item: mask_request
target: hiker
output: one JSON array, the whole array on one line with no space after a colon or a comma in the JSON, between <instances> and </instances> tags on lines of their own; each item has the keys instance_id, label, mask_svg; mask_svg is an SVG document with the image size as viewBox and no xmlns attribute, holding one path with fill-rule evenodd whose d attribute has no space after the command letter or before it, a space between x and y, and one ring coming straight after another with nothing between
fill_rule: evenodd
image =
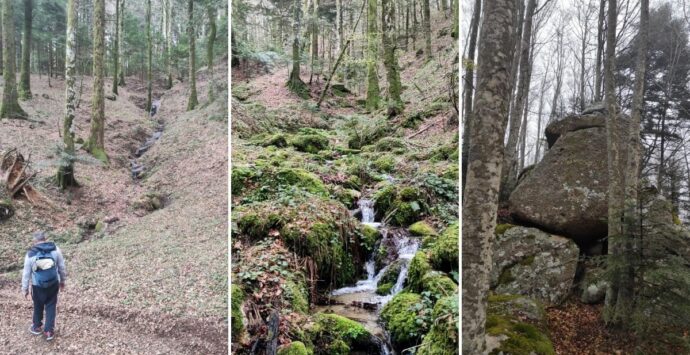
<instances>
[{"instance_id":1,"label":"hiker","mask_svg":"<svg viewBox=\"0 0 690 355\"><path fill-rule=\"evenodd\" d=\"M66 281L66 270L64 258L59 248L52 242L47 241L45 232L40 231L33 233L33 245L25 257L21 290L28 301L30 290L34 307L32 324L29 329L32 334L37 335L42 334L43 320L43 314L45 309L45 325L43 333L48 341L54 339L54 327L59 290L63 289ZM31 289L29 289L29 280L31 280Z\"/></svg>"}]
</instances>

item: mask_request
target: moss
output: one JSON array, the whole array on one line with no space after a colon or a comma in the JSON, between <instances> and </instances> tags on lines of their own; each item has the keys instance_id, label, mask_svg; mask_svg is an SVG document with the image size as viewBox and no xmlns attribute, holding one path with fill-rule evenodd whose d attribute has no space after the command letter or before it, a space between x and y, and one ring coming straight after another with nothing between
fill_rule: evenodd
<instances>
[{"instance_id":1,"label":"moss","mask_svg":"<svg viewBox=\"0 0 690 355\"><path fill-rule=\"evenodd\" d=\"M397 196L397 190L395 185L387 185L382 188L375 193L373 197L374 203L374 209L379 212L384 213L390 209Z\"/></svg>"},{"instance_id":2,"label":"moss","mask_svg":"<svg viewBox=\"0 0 690 355\"><path fill-rule=\"evenodd\" d=\"M268 234L271 229L280 229L286 222L279 212L270 210L259 209L257 210L251 210L240 214L237 225L240 232L254 239L262 239L268 236Z\"/></svg>"},{"instance_id":3,"label":"moss","mask_svg":"<svg viewBox=\"0 0 690 355\"><path fill-rule=\"evenodd\" d=\"M415 293L402 292L393 297L393 299L385 305L381 312L381 318L390 334L392 343L396 349L404 349L419 343L422 337L428 330L427 325L423 322L417 322L419 312L423 310L420 307L423 303L420 295Z\"/></svg>"},{"instance_id":4,"label":"moss","mask_svg":"<svg viewBox=\"0 0 690 355\"><path fill-rule=\"evenodd\" d=\"M394 170L395 166L395 161L393 157L388 155L384 155L376 159L373 163L374 167L379 171L384 172L390 172Z\"/></svg>"},{"instance_id":5,"label":"moss","mask_svg":"<svg viewBox=\"0 0 690 355\"><path fill-rule=\"evenodd\" d=\"M406 150L407 146L402 139L394 137L384 137L377 142L374 146L375 151L381 152L382 151L393 151Z\"/></svg>"},{"instance_id":6,"label":"moss","mask_svg":"<svg viewBox=\"0 0 690 355\"><path fill-rule=\"evenodd\" d=\"M344 204L349 209L355 208L357 202L361 195L360 192L356 191L356 190L339 187L335 189L333 194L337 200Z\"/></svg>"},{"instance_id":7,"label":"moss","mask_svg":"<svg viewBox=\"0 0 690 355\"><path fill-rule=\"evenodd\" d=\"M673 213L673 223L676 225L681 225L682 223L678 215L679 214Z\"/></svg>"},{"instance_id":8,"label":"moss","mask_svg":"<svg viewBox=\"0 0 690 355\"><path fill-rule=\"evenodd\" d=\"M239 195L246 187L249 182L253 176L253 172L250 168L242 167L233 167L231 171L231 193L234 195Z\"/></svg>"},{"instance_id":9,"label":"moss","mask_svg":"<svg viewBox=\"0 0 690 355\"><path fill-rule=\"evenodd\" d=\"M386 260L388 256L388 249L386 245L382 243L381 243L376 250L375 257L376 270L380 270L384 267Z\"/></svg>"},{"instance_id":10,"label":"moss","mask_svg":"<svg viewBox=\"0 0 690 355\"><path fill-rule=\"evenodd\" d=\"M105 229L105 223L103 221L99 220L96 225L94 230L95 230L96 233L100 233L101 232Z\"/></svg>"},{"instance_id":11,"label":"moss","mask_svg":"<svg viewBox=\"0 0 690 355\"><path fill-rule=\"evenodd\" d=\"M243 316L241 306L244 300L244 293L241 288L234 284L231 284L231 323L232 341L235 342L241 339L242 335L244 331Z\"/></svg>"},{"instance_id":12,"label":"moss","mask_svg":"<svg viewBox=\"0 0 690 355\"><path fill-rule=\"evenodd\" d=\"M380 284L378 286L376 292L376 294L381 295L386 295L390 294L391 289L394 287L394 284L389 282L388 283Z\"/></svg>"},{"instance_id":13,"label":"moss","mask_svg":"<svg viewBox=\"0 0 690 355\"><path fill-rule=\"evenodd\" d=\"M500 295L489 295L488 297L488 301L490 304L493 303L503 303L512 301L524 297L520 295L502 294L498 294Z\"/></svg>"},{"instance_id":14,"label":"moss","mask_svg":"<svg viewBox=\"0 0 690 355\"><path fill-rule=\"evenodd\" d=\"M299 151L315 154L322 150L324 150L329 147L329 142L328 138L320 134L300 134L294 136L289 140L289 144Z\"/></svg>"},{"instance_id":15,"label":"moss","mask_svg":"<svg viewBox=\"0 0 690 355\"><path fill-rule=\"evenodd\" d=\"M415 188L410 186L406 186L406 187L401 188L399 192L398 193L398 198L401 200L406 202L418 200L420 199L420 194L419 190Z\"/></svg>"},{"instance_id":16,"label":"moss","mask_svg":"<svg viewBox=\"0 0 690 355\"><path fill-rule=\"evenodd\" d=\"M287 280L284 286L286 297L290 302L290 308L296 312L305 313L309 312L309 303L305 285L296 283L290 280Z\"/></svg>"},{"instance_id":17,"label":"moss","mask_svg":"<svg viewBox=\"0 0 690 355\"><path fill-rule=\"evenodd\" d=\"M314 174L302 169L296 168L286 168L278 171L275 177L280 184L287 185L298 186L309 192L325 196L329 195L328 191L319 177Z\"/></svg>"},{"instance_id":18,"label":"moss","mask_svg":"<svg viewBox=\"0 0 690 355\"><path fill-rule=\"evenodd\" d=\"M289 344L279 349L277 353L279 355L307 355L309 354L306 347L302 342L298 341L294 341Z\"/></svg>"},{"instance_id":19,"label":"moss","mask_svg":"<svg viewBox=\"0 0 690 355\"><path fill-rule=\"evenodd\" d=\"M400 226L405 226L409 225L420 218L421 214L421 206L417 201L407 202L396 200L392 206L392 211L390 211L390 221L393 225Z\"/></svg>"},{"instance_id":20,"label":"moss","mask_svg":"<svg viewBox=\"0 0 690 355\"><path fill-rule=\"evenodd\" d=\"M260 144L265 147L272 146L278 147L280 148L287 147L288 145L287 135L279 133L278 134L274 134L269 136L263 140Z\"/></svg>"},{"instance_id":21,"label":"moss","mask_svg":"<svg viewBox=\"0 0 690 355\"><path fill-rule=\"evenodd\" d=\"M446 229L430 249L430 263L435 269L447 272L459 270L459 245L459 225L457 221L446 228Z\"/></svg>"},{"instance_id":22,"label":"moss","mask_svg":"<svg viewBox=\"0 0 690 355\"><path fill-rule=\"evenodd\" d=\"M431 294L438 298L448 296L456 292L457 290L457 285L448 277L444 273L436 271L430 271L423 276L421 281L423 290L431 292Z\"/></svg>"},{"instance_id":23,"label":"moss","mask_svg":"<svg viewBox=\"0 0 690 355\"><path fill-rule=\"evenodd\" d=\"M377 218L382 219L386 219L396 226L407 226L419 220L424 210L424 204L420 197L420 192L416 188L408 186L398 187L394 185L386 185L374 194L374 208L377 212Z\"/></svg>"},{"instance_id":24,"label":"moss","mask_svg":"<svg viewBox=\"0 0 690 355\"><path fill-rule=\"evenodd\" d=\"M361 228L362 238L362 245L368 253L373 251L375 244L381 235L379 231L375 228L369 225L363 224Z\"/></svg>"},{"instance_id":25,"label":"moss","mask_svg":"<svg viewBox=\"0 0 690 355\"><path fill-rule=\"evenodd\" d=\"M499 276L498 281L498 285L504 285L516 280L517 279L513 276L510 268L505 268L501 273Z\"/></svg>"},{"instance_id":26,"label":"moss","mask_svg":"<svg viewBox=\"0 0 690 355\"><path fill-rule=\"evenodd\" d=\"M417 351L416 355L450 355L459 353L459 331L458 327L459 321L459 316L458 295L454 294L443 298L437 301L433 311L433 316L434 321L429 332L424 338L423 342Z\"/></svg>"},{"instance_id":27,"label":"moss","mask_svg":"<svg viewBox=\"0 0 690 355\"><path fill-rule=\"evenodd\" d=\"M403 266L404 262L403 260L397 260L388 266L388 267L379 280L379 283L390 283L395 284L397 281L399 275Z\"/></svg>"},{"instance_id":28,"label":"moss","mask_svg":"<svg viewBox=\"0 0 690 355\"><path fill-rule=\"evenodd\" d=\"M515 227L515 225L509 224L497 224L495 228L494 234L497 236L502 235L508 230L514 227Z\"/></svg>"},{"instance_id":29,"label":"moss","mask_svg":"<svg viewBox=\"0 0 690 355\"><path fill-rule=\"evenodd\" d=\"M360 323L338 315L320 313L314 316L314 322L307 330L308 335L315 346L316 354L341 354L346 355L356 350L370 350L372 336Z\"/></svg>"},{"instance_id":30,"label":"moss","mask_svg":"<svg viewBox=\"0 0 690 355\"><path fill-rule=\"evenodd\" d=\"M109 164L109 159L104 149L103 148L95 147L90 147L89 151L93 156L95 158L99 160L104 164Z\"/></svg>"},{"instance_id":31,"label":"moss","mask_svg":"<svg viewBox=\"0 0 690 355\"><path fill-rule=\"evenodd\" d=\"M421 292L423 289L423 284L422 280L424 276L427 272L431 271L431 266L428 259L427 254L419 250L411 260L408 269L408 273L406 283L410 290L417 292Z\"/></svg>"},{"instance_id":32,"label":"moss","mask_svg":"<svg viewBox=\"0 0 690 355\"><path fill-rule=\"evenodd\" d=\"M523 258L519 261L519 264L525 266L529 266L533 264L535 259L535 255L530 255Z\"/></svg>"},{"instance_id":33,"label":"moss","mask_svg":"<svg viewBox=\"0 0 690 355\"><path fill-rule=\"evenodd\" d=\"M551 355L555 354L552 343L548 337L536 327L530 324L522 322L509 316L497 314L488 314L486 322L486 333L493 336L503 336L507 338L502 341L499 347L493 350L490 354L501 354L524 355L536 354L541 355Z\"/></svg>"},{"instance_id":34,"label":"moss","mask_svg":"<svg viewBox=\"0 0 690 355\"><path fill-rule=\"evenodd\" d=\"M438 234L434 228L427 223L423 221L420 221L413 224L409 227L409 230L412 235L421 236L437 235Z\"/></svg>"}]
</instances>

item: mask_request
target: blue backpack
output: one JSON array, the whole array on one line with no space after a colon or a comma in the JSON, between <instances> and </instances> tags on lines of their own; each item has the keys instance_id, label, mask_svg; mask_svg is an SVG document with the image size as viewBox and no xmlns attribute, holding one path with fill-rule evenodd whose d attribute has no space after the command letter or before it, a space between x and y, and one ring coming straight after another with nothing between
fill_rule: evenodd
<instances>
[{"instance_id":1,"label":"blue backpack","mask_svg":"<svg viewBox=\"0 0 690 355\"><path fill-rule=\"evenodd\" d=\"M36 267L34 271L34 276L38 287L43 288L47 288L52 286L56 284L59 280L56 261L53 256L51 251L45 252L47 251L40 250L35 256ZM43 269L38 265L45 263L50 264L50 267ZM44 261L39 263L42 259Z\"/></svg>"}]
</instances>

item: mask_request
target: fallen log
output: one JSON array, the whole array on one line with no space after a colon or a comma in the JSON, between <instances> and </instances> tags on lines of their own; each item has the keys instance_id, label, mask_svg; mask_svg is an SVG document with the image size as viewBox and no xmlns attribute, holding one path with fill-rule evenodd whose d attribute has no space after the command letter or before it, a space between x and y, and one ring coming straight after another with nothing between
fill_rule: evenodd
<instances>
[{"instance_id":1,"label":"fallen log","mask_svg":"<svg viewBox=\"0 0 690 355\"><path fill-rule=\"evenodd\" d=\"M53 204L32 186L30 182L37 173L35 172L29 173L29 160L25 159L22 154L15 149L11 149L3 154L0 163L0 190L4 190L0 194L0 196L6 196L5 198L9 200L16 198L21 195L25 196L29 202L36 206L44 207L44 205L53 206Z\"/></svg>"}]
</instances>

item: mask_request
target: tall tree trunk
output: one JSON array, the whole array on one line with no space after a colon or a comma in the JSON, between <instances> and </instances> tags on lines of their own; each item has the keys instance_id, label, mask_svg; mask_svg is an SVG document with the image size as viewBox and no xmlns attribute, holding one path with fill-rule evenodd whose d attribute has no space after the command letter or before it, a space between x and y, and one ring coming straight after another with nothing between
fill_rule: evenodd
<instances>
[{"instance_id":1,"label":"tall tree trunk","mask_svg":"<svg viewBox=\"0 0 690 355\"><path fill-rule=\"evenodd\" d=\"M90 138L87 144L88 151L98 159L106 163L109 161L105 150L104 128L105 124L104 105L104 61L105 39L105 0L94 0L93 31L93 69L94 77L92 105Z\"/></svg>"},{"instance_id":2,"label":"tall tree trunk","mask_svg":"<svg viewBox=\"0 0 690 355\"><path fill-rule=\"evenodd\" d=\"M413 50L416 50L416 37L418 28L417 25L418 25L417 18L417 0L412 0L412 46Z\"/></svg>"},{"instance_id":3,"label":"tall tree trunk","mask_svg":"<svg viewBox=\"0 0 690 355\"><path fill-rule=\"evenodd\" d=\"M397 45L394 35L395 31L394 27L395 13L395 4L394 0L382 0L382 40L384 52L384 62L387 72L387 79L389 87L388 113L389 117L394 116L402 112L403 108L403 102L401 98L402 87L401 86L398 61L395 53Z\"/></svg>"},{"instance_id":4,"label":"tall tree trunk","mask_svg":"<svg viewBox=\"0 0 690 355\"><path fill-rule=\"evenodd\" d=\"M585 17L583 35L582 34L581 45L580 60L579 97L580 105L579 104L580 112L584 111L585 107L585 59L587 43L588 25L588 18L586 15Z\"/></svg>"},{"instance_id":5,"label":"tall tree trunk","mask_svg":"<svg viewBox=\"0 0 690 355\"><path fill-rule=\"evenodd\" d=\"M147 96L146 107L147 115L151 115L152 103L152 42L151 19L151 0L147 0L146 13L146 20L147 42Z\"/></svg>"},{"instance_id":6,"label":"tall tree trunk","mask_svg":"<svg viewBox=\"0 0 690 355\"><path fill-rule=\"evenodd\" d=\"M58 186L63 189L69 186L76 186L77 184L74 174L74 161L75 153L73 120L75 118L77 95L75 88L76 50L76 44L77 22L75 0L68 0L66 9L67 15L66 45L65 74L66 87L65 92L65 115L63 123L63 130L62 134L66 159L60 166L57 173L56 178Z\"/></svg>"},{"instance_id":7,"label":"tall tree trunk","mask_svg":"<svg viewBox=\"0 0 690 355\"><path fill-rule=\"evenodd\" d=\"M115 0L117 1L121 1L120 6L119 31L119 42L120 52L123 53L122 46L123 48L125 44L124 39L124 29L125 7L125 0ZM121 55L119 59L120 64L119 73L119 77L118 86L126 86L125 77L125 62Z\"/></svg>"},{"instance_id":8,"label":"tall tree trunk","mask_svg":"<svg viewBox=\"0 0 690 355\"><path fill-rule=\"evenodd\" d=\"M4 30L2 30L2 21L3 23L1 12L0 15L0 74L4 74L4 69L3 71L4 65L4 58L3 54L4 50L4 44L3 46L4 40Z\"/></svg>"},{"instance_id":9,"label":"tall tree trunk","mask_svg":"<svg viewBox=\"0 0 690 355\"><path fill-rule=\"evenodd\" d=\"M485 333L486 311L490 272L492 267L492 248L498 203L498 193L503 155L503 140L510 93L509 73L511 67L513 43L513 16L515 9L515 1L511 0L486 1L483 11L484 21L482 25L478 57L477 90L473 114L474 118L471 135L472 144L463 205L462 292L463 296L462 317L463 354L481 354L485 352Z\"/></svg>"},{"instance_id":10,"label":"tall tree trunk","mask_svg":"<svg viewBox=\"0 0 690 355\"><path fill-rule=\"evenodd\" d=\"M472 115L472 106L474 83L475 52L479 25L481 13L481 0L475 0L474 10L470 26L470 35L467 55L464 60L465 76L464 94L463 127L462 160L462 186L463 192L465 186L468 163L467 159L470 146L470 132L473 118Z\"/></svg>"},{"instance_id":11,"label":"tall tree trunk","mask_svg":"<svg viewBox=\"0 0 690 355\"><path fill-rule=\"evenodd\" d=\"M455 1L451 1L452 20L452 24L451 37L454 38L458 38L459 34L459 6L457 0Z\"/></svg>"},{"instance_id":12,"label":"tall tree trunk","mask_svg":"<svg viewBox=\"0 0 690 355\"><path fill-rule=\"evenodd\" d=\"M507 200L516 183L517 177L517 168L518 162L516 157L517 151L521 119L521 115L525 102L525 98L529 88L531 73L530 52L532 36L532 21L536 7L536 0L529 0L527 6L523 32L521 38L522 42L520 56L520 74L517 90L516 99L511 109L508 139L505 149L502 174L501 175L501 189L500 196L502 202Z\"/></svg>"},{"instance_id":13,"label":"tall tree trunk","mask_svg":"<svg viewBox=\"0 0 690 355\"><path fill-rule=\"evenodd\" d=\"M423 10L423 30L425 38L425 52L427 60L432 60L431 30L430 19L430 7L429 0L422 0Z\"/></svg>"},{"instance_id":14,"label":"tall tree trunk","mask_svg":"<svg viewBox=\"0 0 690 355\"><path fill-rule=\"evenodd\" d=\"M118 96L118 82L119 56L120 52L119 43L120 19L119 21L120 13L120 9L119 0L115 0L116 9L115 26L114 44L113 53L113 72L112 93Z\"/></svg>"},{"instance_id":15,"label":"tall tree trunk","mask_svg":"<svg viewBox=\"0 0 690 355\"><path fill-rule=\"evenodd\" d=\"M600 0L599 14L598 21L597 44L596 60L595 77L595 96L594 101L598 102L602 100L602 95L601 91L602 85L602 57L604 49L605 37L604 31L605 15L605 10L606 0Z\"/></svg>"},{"instance_id":16,"label":"tall tree trunk","mask_svg":"<svg viewBox=\"0 0 690 355\"><path fill-rule=\"evenodd\" d=\"M16 70L15 39L13 1L2 1L3 52L4 72L3 70L4 85L2 103L0 110L0 118L5 118L26 119L28 117L19 104L16 80Z\"/></svg>"},{"instance_id":17,"label":"tall tree trunk","mask_svg":"<svg viewBox=\"0 0 690 355\"><path fill-rule=\"evenodd\" d=\"M196 66L195 43L195 39L196 35L194 27L193 10L193 0L188 0L188 26L187 30L189 39L189 64L188 68L189 72L189 79L190 91L187 108L188 111L195 109L198 104L196 84Z\"/></svg>"},{"instance_id":18,"label":"tall tree trunk","mask_svg":"<svg viewBox=\"0 0 690 355\"><path fill-rule=\"evenodd\" d=\"M294 0L293 6L294 12L293 37L292 52L292 68L287 85L294 92L299 96L303 98L309 98L309 93L305 83L300 79L300 45L299 41L301 33L301 21L302 11L299 0Z\"/></svg>"},{"instance_id":19,"label":"tall tree trunk","mask_svg":"<svg viewBox=\"0 0 690 355\"><path fill-rule=\"evenodd\" d=\"M525 102L522 115L522 121L520 134L519 141L520 143L519 148L520 156L519 158L518 177L520 172L524 169L526 160L526 140L528 125L528 120L530 93L528 88L525 97ZM530 62L533 60L530 58Z\"/></svg>"},{"instance_id":20,"label":"tall tree trunk","mask_svg":"<svg viewBox=\"0 0 690 355\"><path fill-rule=\"evenodd\" d=\"M367 55L367 95L366 106L367 110L372 111L378 109L380 100L379 85L377 71L377 62L378 57L377 52L378 33L376 16L377 14L377 0L364 0L368 2L367 25L367 42L368 46Z\"/></svg>"},{"instance_id":21,"label":"tall tree trunk","mask_svg":"<svg viewBox=\"0 0 690 355\"><path fill-rule=\"evenodd\" d=\"M621 174L620 155L620 134L617 119L614 75L615 65L615 45L617 10L616 0L609 0L608 11L608 30L606 34L606 66L604 75L605 97L608 113L606 125L607 135L608 180L608 240L609 244L608 251L610 256L618 256L622 251L621 235L622 231L621 219L623 210L623 183ZM611 312L615 307L620 285L619 277L614 277L611 281L606 296L606 307L605 318L608 323L617 323L615 312ZM619 263L611 262L615 258L610 258L608 265L614 276L620 272Z\"/></svg>"},{"instance_id":22,"label":"tall tree trunk","mask_svg":"<svg viewBox=\"0 0 690 355\"><path fill-rule=\"evenodd\" d=\"M311 50L310 77L309 84L311 85L315 69L318 59L318 52L319 48L318 43L319 30L318 25L318 0L313 0L313 10L311 30Z\"/></svg>"},{"instance_id":23,"label":"tall tree trunk","mask_svg":"<svg viewBox=\"0 0 690 355\"><path fill-rule=\"evenodd\" d=\"M336 0L336 16L335 21L336 29L335 33L336 37L335 43L336 47L336 52L340 53L340 49L343 44L343 26L342 11L343 13L342 4L342 0Z\"/></svg>"},{"instance_id":24,"label":"tall tree trunk","mask_svg":"<svg viewBox=\"0 0 690 355\"><path fill-rule=\"evenodd\" d=\"M32 45L31 46L32 38L33 3L32 0L23 0L24 8L24 22L23 27L24 27L22 43L22 53L20 74L19 93L21 99L28 100L32 98L32 95L30 87L30 74L31 70L30 66L31 62L30 58Z\"/></svg>"},{"instance_id":25,"label":"tall tree trunk","mask_svg":"<svg viewBox=\"0 0 690 355\"><path fill-rule=\"evenodd\" d=\"M546 80L548 75L549 67L548 64L543 76L539 92L539 105L537 117L537 135L535 153L534 157L533 164L537 164L539 161L541 151L542 123L542 117L544 105L544 99L546 91Z\"/></svg>"},{"instance_id":26,"label":"tall tree trunk","mask_svg":"<svg viewBox=\"0 0 690 355\"><path fill-rule=\"evenodd\" d=\"M208 91L209 101L213 101L215 99L214 94L214 90L215 81L213 77L213 67L214 47L215 39L217 34L216 23L216 16L215 9L210 4L207 8L207 12L209 19L209 30L207 42L207 70L210 77L210 81L208 85Z\"/></svg>"},{"instance_id":27,"label":"tall tree trunk","mask_svg":"<svg viewBox=\"0 0 690 355\"><path fill-rule=\"evenodd\" d=\"M619 288L614 311L614 319L624 325L630 322L633 309L635 273L632 260L635 235L638 229L635 225L636 218L635 214L638 203L638 195L640 155L640 126L644 104L644 86L646 69L649 28L649 0L641 0L636 69L630 127L627 137L627 159L624 178L625 188L625 214L623 220L623 228L624 248L621 257L623 263L620 278Z\"/></svg>"},{"instance_id":28,"label":"tall tree trunk","mask_svg":"<svg viewBox=\"0 0 690 355\"><path fill-rule=\"evenodd\" d=\"M170 0L165 0L165 4L166 30L165 28L166 34L166 68L167 74L166 85L167 89L171 89L173 85L172 66L172 25L171 21L172 17L172 8L170 4Z\"/></svg>"}]
</instances>

